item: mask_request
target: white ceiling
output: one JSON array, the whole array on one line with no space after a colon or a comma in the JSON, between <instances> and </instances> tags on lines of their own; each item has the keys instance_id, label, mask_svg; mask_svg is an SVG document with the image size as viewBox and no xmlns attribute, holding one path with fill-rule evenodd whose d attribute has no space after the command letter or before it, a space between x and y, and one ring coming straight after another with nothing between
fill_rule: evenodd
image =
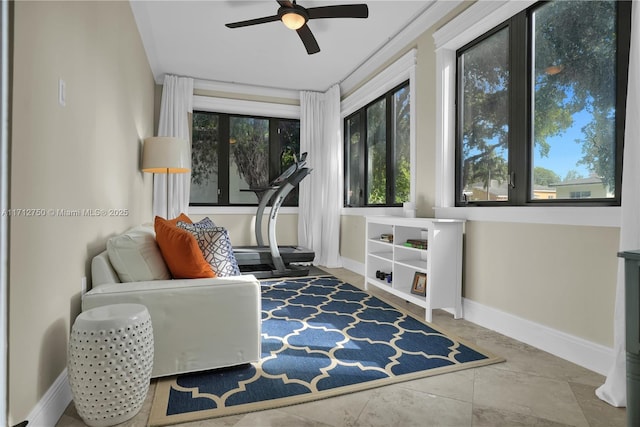
<instances>
[{"instance_id":1,"label":"white ceiling","mask_svg":"<svg viewBox=\"0 0 640 427\"><path fill-rule=\"evenodd\" d=\"M313 55L308 55L298 35L278 21L249 27L230 29L223 24L277 14L279 4L274 0L245 1L241 0L186 1L178 0L151 1L131 0L131 5L155 79L160 84L166 74L188 76L198 79L283 89L324 91L334 84L341 82L368 59L387 44L434 3L430 0L392 1L384 0L350 1L299 0L299 4L307 8L338 4L367 3L370 16L366 19L316 19L307 23L318 41L321 51Z\"/></svg>"}]
</instances>

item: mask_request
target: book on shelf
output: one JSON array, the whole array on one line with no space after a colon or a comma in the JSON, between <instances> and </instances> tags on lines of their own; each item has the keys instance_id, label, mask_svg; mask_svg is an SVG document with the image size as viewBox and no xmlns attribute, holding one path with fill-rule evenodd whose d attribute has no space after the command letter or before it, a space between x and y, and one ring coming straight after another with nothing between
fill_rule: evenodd
<instances>
[{"instance_id":1,"label":"book on shelf","mask_svg":"<svg viewBox=\"0 0 640 427\"><path fill-rule=\"evenodd\" d=\"M385 233L380 235L380 240L386 242L393 243L393 234L387 234Z\"/></svg>"},{"instance_id":2,"label":"book on shelf","mask_svg":"<svg viewBox=\"0 0 640 427\"><path fill-rule=\"evenodd\" d=\"M427 249L428 247L428 241L425 239L407 239L406 244L405 242L404 246L418 249Z\"/></svg>"}]
</instances>

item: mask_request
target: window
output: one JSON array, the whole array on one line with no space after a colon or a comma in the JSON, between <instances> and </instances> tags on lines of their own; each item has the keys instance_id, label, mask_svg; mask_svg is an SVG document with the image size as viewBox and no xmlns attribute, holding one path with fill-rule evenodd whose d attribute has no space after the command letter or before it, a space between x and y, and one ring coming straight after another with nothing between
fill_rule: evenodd
<instances>
[{"instance_id":1,"label":"window","mask_svg":"<svg viewBox=\"0 0 640 427\"><path fill-rule=\"evenodd\" d=\"M352 207L375 206L399 206L410 198L411 175L410 170L411 157L410 130L410 96L409 83L405 82L347 117L344 122L345 146L345 206Z\"/></svg>"},{"instance_id":2,"label":"window","mask_svg":"<svg viewBox=\"0 0 640 427\"><path fill-rule=\"evenodd\" d=\"M457 51L457 108L455 205L490 205L581 204L619 205L630 26L630 3L613 1L573 2L558 1L539 3L515 16Z\"/></svg>"},{"instance_id":3,"label":"window","mask_svg":"<svg viewBox=\"0 0 640 427\"><path fill-rule=\"evenodd\" d=\"M192 169L190 201L191 206L222 205L257 205L259 200L255 189L264 188L299 157L300 126L299 120L237 115L199 111L193 111ZM298 197L297 189L290 193L283 205L297 206Z\"/></svg>"},{"instance_id":4,"label":"window","mask_svg":"<svg viewBox=\"0 0 640 427\"><path fill-rule=\"evenodd\" d=\"M589 191L573 191L571 192L570 193L570 198L573 199L577 199L590 198L591 196L591 192Z\"/></svg>"}]
</instances>

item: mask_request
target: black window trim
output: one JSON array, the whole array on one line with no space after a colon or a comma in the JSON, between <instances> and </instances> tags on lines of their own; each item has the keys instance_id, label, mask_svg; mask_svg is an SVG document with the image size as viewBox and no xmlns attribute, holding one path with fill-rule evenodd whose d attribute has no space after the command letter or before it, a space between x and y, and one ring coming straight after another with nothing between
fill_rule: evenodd
<instances>
[{"instance_id":1,"label":"black window trim","mask_svg":"<svg viewBox=\"0 0 640 427\"><path fill-rule=\"evenodd\" d=\"M456 70L455 74L454 153L454 189L453 201L455 207L516 207L537 206L541 207L612 206L621 206L622 162L624 147L624 126L626 118L626 99L628 80L628 63L630 48L631 18L631 1L616 1L618 20L616 70L616 188L614 198L583 199L534 199L530 196L531 192L530 154L531 150L531 93L529 89L531 78L531 71L529 64L531 56L531 46L529 42L532 32L530 20L531 13L549 1L540 1L521 11L456 50L455 55ZM459 72L460 59L463 52L505 28L509 28L509 64L512 71L515 63L517 73L510 72L509 103L509 127L510 137L508 158L510 179L514 179L517 191L509 187L508 201L463 201L460 163L461 159L459 111L460 99L461 76ZM524 114L520 113L519 122L512 112L519 105ZM510 142L518 139L513 135L514 131L516 136L525 138L526 143L516 144ZM523 178L524 174L525 186L517 185ZM520 88L519 94L514 92L513 87ZM514 56L519 56L518 60L514 60ZM519 55L515 52L526 52ZM520 45L519 49L513 48Z\"/></svg>"},{"instance_id":2,"label":"black window trim","mask_svg":"<svg viewBox=\"0 0 640 427\"><path fill-rule=\"evenodd\" d=\"M368 108L384 99L385 99L386 141L386 166L387 174L385 195L387 202L395 199L395 176L394 172L395 156L395 152L393 142L393 127L390 125L393 119L392 115L393 95L401 89L406 88L410 90L410 79L406 79L378 97L344 117L343 121L344 153L344 187L343 208L392 208L403 207L402 203L368 204L365 197L368 193L368 183L366 166L368 163L368 153L366 147L367 116L366 112ZM351 118L360 115L359 131L361 136L361 142L358 147L359 155L361 160L358 166L360 179L362 186L361 193L359 196L360 204L356 205L352 205L348 203L349 168L348 159L348 150L349 144L347 132L347 123Z\"/></svg>"},{"instance_id":3,"label":"black window trim","mask_svg":"<svg viewBox=\"0 0 640 427\"><path fill-rule=\"evenodd\" d=\"M300 122L300 118L267 116L260 114L229 112L219 112L204 108L194 108L193 113L216 115L219 117L219 137L220 141L228 140L230 133L230 117L240 117L269 120L269 182L277 176L273 165L279 165L279 157L273 148L278 142L278 123L281 121L295 121ZM199 203L189 202L189 207L203 208L246 207L257 207L259 203L229 203L229 144L221 144L219 148L218 157L219 164L218 179L218 203ZM285 203L282 207L287 207L298 208L298 205L293 205Z\"/></svg>"}]
</instances>

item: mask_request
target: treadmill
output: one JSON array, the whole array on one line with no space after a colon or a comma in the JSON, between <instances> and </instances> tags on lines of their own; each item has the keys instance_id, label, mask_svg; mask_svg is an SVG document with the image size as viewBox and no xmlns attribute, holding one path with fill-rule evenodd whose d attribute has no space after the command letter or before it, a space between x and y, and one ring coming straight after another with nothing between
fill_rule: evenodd
<instances>
[{"instance_id":1,"label":"treadmill","mask_svg":"<svg viewBox=\"0 0 640 427\"><path fill-rule=\"evenodd\" d=\"M281 277L296 277L308 275L310 269L305 265L296 265L302 263L311 263L315 257L315 253L310 249L294 246L278 246L276 238L276 226L279 209L289 193L311 172L310 168L305 167L307 153L303 153L299 159L279 176L271 182L267 188L252 189L260 199L255 218L255 235L258 246L234 247L233 250L241 272L255 275L258 279ZM262 228L262 221L265 209L271 204L268 223L268 245L264 244Z\"/></svg>"}]
</instances>

